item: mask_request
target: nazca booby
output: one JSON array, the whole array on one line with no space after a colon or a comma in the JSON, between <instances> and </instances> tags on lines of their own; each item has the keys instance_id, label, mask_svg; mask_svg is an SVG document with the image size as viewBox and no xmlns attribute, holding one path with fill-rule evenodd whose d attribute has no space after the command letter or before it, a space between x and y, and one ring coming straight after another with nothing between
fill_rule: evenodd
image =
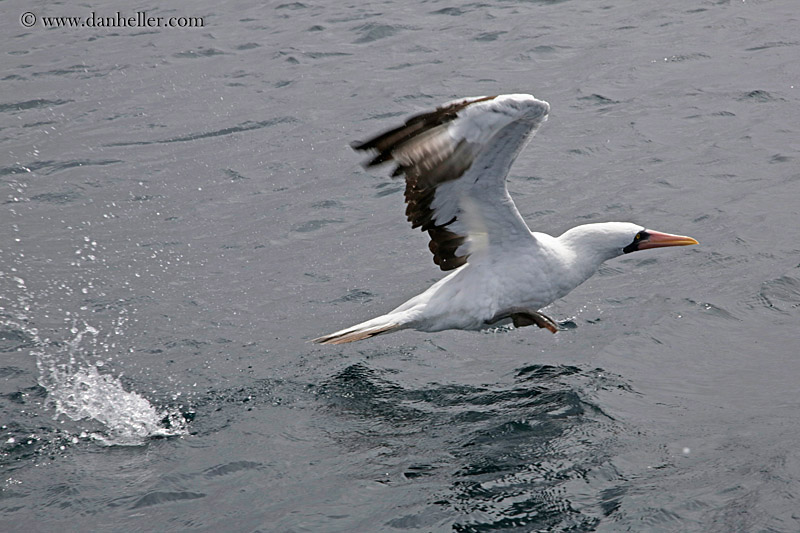
<instances>
[{"instance_id":1,"label":"nazca booby","mask_svg":"<svg viewBox=\"0 0 800 533\"><path fill-rule=\"evenodd\" d=\"M547 117L550 104L525 93L457 99L428 112L410 117L404 124L364 142L353 143L352 148L377 153L364 167L370 167L393 160L397 165L391 177L405 176L406 215L413 226L429 233L434 263L450 274L389 313L312 341L324 344L347 343L403 329L432 332L450 329L478 330L511 322L516 327L532 325L558 332L557 323L538 310L565 295L590 277L604 261L630 252L659 247L698 244L693 238L654 231L625 221L579 225L558 237L529 230L508 192L505 179L514 160Z\"/></svg>"}]
</instances>

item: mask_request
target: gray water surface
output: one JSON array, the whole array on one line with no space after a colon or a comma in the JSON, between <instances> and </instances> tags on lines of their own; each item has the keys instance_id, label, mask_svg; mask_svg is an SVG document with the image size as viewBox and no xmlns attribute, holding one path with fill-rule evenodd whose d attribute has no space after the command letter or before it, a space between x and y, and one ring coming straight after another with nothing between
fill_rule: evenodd
<instances>
[{"instance_id":1,"label":"gray water surface","mask_svg":"<svg viewBox=\"0 0 800 533\"><path fill-rule=\"evenodd\" d=\"M3 1L0 96L0 531L331 531L799 531L800 527L800 357L797 352L800 315L800 44L796 1L677 1L328 2L170 3L168 7L103 2L72 6ZM485 332L397 333L342 347L318 347L307 340L388 311L442 277L427 252L427 238L405 224L402 185L384 171L366 172L347 145L455 97L527 91L552 104L550 119L513 167L508 186L531 229L557 234L580 223L621 220L698 238L701 246L636 253L607 263L594 278L546 310L572 327L555 335L529 328ZM44 27L44 16L113 16L117 13L202 18L203 27ZM38 17L30 29L19 22L26 11Z\"/></svg>"}]
</instances>

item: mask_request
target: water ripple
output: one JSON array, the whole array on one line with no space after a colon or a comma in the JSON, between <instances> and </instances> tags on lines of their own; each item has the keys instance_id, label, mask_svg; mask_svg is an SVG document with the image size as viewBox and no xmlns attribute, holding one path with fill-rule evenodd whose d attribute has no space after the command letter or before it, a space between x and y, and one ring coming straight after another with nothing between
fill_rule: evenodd
<instances>
[{"instance_id":1,"label":"water ripple","mask_svg":"<svg viewBox=\"0 0 800 533\"><path fill-rule=\"evenodd\" d=\"M89 166L103 166L115 164L124 162L121 160L112 159L102 160L94 160L82 159L80 160L56 161L52 160L38 161L27 163L23 165L19 164L13 166L0 168L0 176L19 174L42 171L41 174L48 175L71 168Z\"/></svg>"},{"instance_id":2,"label":"water ripple","mask_svg":"<svg viewBox=\"0 0 800 533\"><path fill-rule=\"evenodd\" d=\"M598 369L585 371L573 366L531 365L518 370L516 385L509 387L450 384L408 388L390 379L387 374L362 363L355 363L333 376L317 391L319 399L332 411L362 426L343 437L349 450L371 449L379 443L383 448L396 446L401 449L412 444L426 460L405 465L402 476L409 480L435 480L449 486L436 503L455 512L453 531L491 531L507 528L525 530L590 529L598 523L598 516L615 512L624 489L616 486L616 476L601 475L606 484L598 493L592 513L586 514L574 505L568 487L573 480L588 481L587 473L606 464L615 422L584 396L582 382L592 389L630 390L618 378L606 376ZM425 524L424 515L403 517L403 523Z\"/></svg>"},{"instance_id":3,"label":"water ripple","mask_svg":"<svg viewBox=\"0 0 800 533\"><path fill-rule=\"evenodd\" d=\"M207 494L183 491L175 492L154 491L147 494L136 501L131 507L131 509L136 509L178 501L188 500L192 500L206 497Z\"/></svg>"},{"instance_id":4,"label":"water ripple","mask_svg":"<svg viewBox=\"0 0 800 533\"><path fill-rule=\"evenodd\" d=\"M60 100L35 99L14 103L0 104L0 112L15 111L21 111L31 109L44 108L62 105L73 102L73 100Z\"/></svg>"},{"instance_id":5,"label":"water ripple","mask_svg":"<svg viewBox=\"0 0 800 533\"><path fill-rule=\"evenodd\" d=\"M151 141L133 141L110 143L103 145L107 147L128 146L141 146L155 144L165 144L179 142L187 142L222 136L265 128L280 124L293 123L297 122L297 119L288 116L257 122L247 121L239 125L209 132L195 133L189 135Z\"/></svg>"},{"instance_id":6,"label":"water ripple","mask_svg":"<svg viewBox=\"0 0 800 533\"><path fill-rule=\"evenodd\" d=\"M401 31L412 29L411 27L400 25L394 25L374 23L368 23L352 29L361 36L354 41L355 44L361 44L368 43L383 39L394 35Z\"/></svg>"},{"instance_id":7,"label":"water ripple","mask_svg":"<svg viewBox=\"0 0 800 533\"><path fill-rule=\"evenodd\" d=\"M762 307L785 314L790 314L790 310L800 308L800 280L789 276L783 276L776 279L764 282L757 295L752 298L749 303L750 308Z\"/></svg>"}]
</instances>

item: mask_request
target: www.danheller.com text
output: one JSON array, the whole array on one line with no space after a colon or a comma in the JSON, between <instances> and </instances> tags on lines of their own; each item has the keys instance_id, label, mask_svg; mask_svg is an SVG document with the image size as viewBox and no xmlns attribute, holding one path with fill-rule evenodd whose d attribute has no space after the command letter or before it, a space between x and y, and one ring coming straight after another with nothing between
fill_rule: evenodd
<instances>
[{"instance_id":1,"label":"www.danheller.com text","mask_svg":"<svg viewBox=\"0 0 800 533\"><path fill-rule=\"evenodd\" d=\"M154 28L163 27L200 28L204 26L204 17L158 16L149 15L146 11L138 11L130 15L124 15L120 12L116 12L113 16L102 16L93 11L87 17L77 16L39 16L43 27L59 27L120 28ZM21 19L24 25L28 27L33 26L37 17L32 13L25 13Z\"/></svg>"}]
</instances>

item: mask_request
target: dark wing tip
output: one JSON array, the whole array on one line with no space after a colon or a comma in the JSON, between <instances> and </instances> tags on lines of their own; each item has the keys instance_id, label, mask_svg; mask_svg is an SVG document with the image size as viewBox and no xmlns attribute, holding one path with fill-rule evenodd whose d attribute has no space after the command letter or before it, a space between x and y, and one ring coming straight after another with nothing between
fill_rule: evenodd
<instances>
[{"instance_id":1,"label":"dark wing tip","mask_svg":"<svg viewBox=\"0 0 800 533\"><path fill-rule=\"evenodd\" d=\"M392 159L392 155L390 151L384 150L379 152L376 156L361 163L361 165L365 168L376 166ZM350 143L350 148L357 151L366 151L375 149L375 139L368 141L355 141Z\"/></svg>"},{"instance_id":2,"label":"dark wing tip","mask_svg":"<svg viewBox=\"0 0 800 533\"><path fill-rule=\"evenodd\" d=\"M393 151L399 146L417 136L437 126L455 119L460 111L472 104L495 99L497 95L475 98L468 98L452 102L449 104L438 107L434 111L420 113L409 117L404 124L381 133L365 141L354 141L349 144L352 149L358 151L376 150L379 155L364 165L366 167L374 166L393 159Z\"/></svg>"},{"instance_id":3,"label":"dark wing tip","mask_svg":"<svg viewBox=\"0 0 800 533\"><path fill-rule=\"evenodd\" d=\"M466 237L452 232L444 226L431 227L428 231L430 237L429 248L434 257L434 263L439 266L441 270L445 271L452 270L461 266L467 262L468 254L458 256L456 254L459 247L466 241Z\"/></svg>"}]
</instances>

